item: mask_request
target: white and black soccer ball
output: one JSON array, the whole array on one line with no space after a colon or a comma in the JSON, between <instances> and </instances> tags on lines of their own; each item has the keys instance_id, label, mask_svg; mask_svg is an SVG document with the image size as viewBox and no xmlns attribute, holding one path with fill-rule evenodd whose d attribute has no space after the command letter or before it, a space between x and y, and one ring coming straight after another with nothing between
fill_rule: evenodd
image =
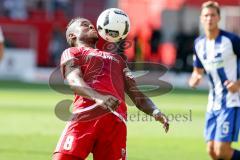
<instances>
[{"instance_id":1,"label":"white and black soccer ball","mask_svg":"<svg viewBox=\"0 0 240 160\"><path fill-rule=\"evenodd\" d=\"M108 9L103 11L99 16L97 20L97 30L100 36L107 41L112 42L117 42L124 39L128 34L130 30L130 21L128 15L123 11L117 8L110 8Z\"/></svg>"}]
</instances>

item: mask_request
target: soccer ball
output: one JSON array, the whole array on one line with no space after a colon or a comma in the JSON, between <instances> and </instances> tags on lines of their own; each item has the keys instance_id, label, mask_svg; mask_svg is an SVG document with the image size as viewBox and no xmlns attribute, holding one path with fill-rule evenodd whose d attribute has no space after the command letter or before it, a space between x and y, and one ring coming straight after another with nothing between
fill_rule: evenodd
<instances>
[{"instance_id":1,"label":"soccer ball","mask_svg":"<svg viewBox=\"0 0 240 160\"><path fill-rule=\"evenodd\" d=\"M99 16L97 20L97 29L100 36L107 41L112 42L117 42L125 38L128 34L130 30L130 21L128 15L123 11L117 8L109 8L111 9L104 10Z\"/></svg>"}]
</instances>

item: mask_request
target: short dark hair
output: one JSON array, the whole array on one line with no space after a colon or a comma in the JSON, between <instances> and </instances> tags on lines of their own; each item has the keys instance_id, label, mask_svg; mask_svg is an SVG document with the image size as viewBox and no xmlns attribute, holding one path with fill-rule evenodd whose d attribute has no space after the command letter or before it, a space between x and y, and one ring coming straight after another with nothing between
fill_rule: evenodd
<instances>
[{"instance_id":1,"label":"short dark hair","mask_svg":"<svg viewBox=\"0 0 240 160\"><path fill-rule=\"evenodd\" d=\"M76 21L83 19L85 18L77 17L72 19L71 19L66 28L68 29L68 27Z\"/></svg>"},{"instance_id":2,"label":"short dark hair","mask_svg":"<svg viewBox=\"0 0 240 160\"><path fill-rule=\"evenodd\" d=\"M218 2L214 1L206 1L208 2L204 2L202 5L201 10L203 10L205 8L212 8L216 9L217 12L220 17L220 7Z\"/></svg>"},{"instance_id":3,"label":"short dark hair","mask_svg":"<svg viewBox=\"0 0 240 160\"><path fill-rule=\"evenodd\" d=\"M73 40L69 38L69 29L68 31L69 28L73 23L82 19L83 19L85 18L77 17L72 19L71 19L66 28L66 36L67 44L68 42L69 46L74 47L75 43L75 41L73 41Z\"/></svg>"}]
</instances>

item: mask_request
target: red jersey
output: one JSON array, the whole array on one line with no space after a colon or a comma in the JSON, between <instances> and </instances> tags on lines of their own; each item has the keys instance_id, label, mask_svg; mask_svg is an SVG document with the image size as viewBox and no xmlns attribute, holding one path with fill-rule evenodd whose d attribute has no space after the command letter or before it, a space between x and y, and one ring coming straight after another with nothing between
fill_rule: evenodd
<instances>
[{"instance_id":1,"label":"red jersey","mask_svg":"<svg viewBox=\"0 0 240 160\"><path fill-rule=\"evenodd\" d=\"M106 52L91 48L85 47L72 47L65 50L62 55L61 60L61 69L64 76L65 76L65 66L66 62L71 61L81 69L82 73L82 77L85 82L92 88L102 94L111 95L117 98L121 103L116 111L126 119L126 114L127 110L125 102L124 86L125 76L128 76L125 72L127 68L125 60L119 55ZM73 111L79 109L83 109L93 105L95 103L92 99L85 98L79 95L75 94L74 107Z\"/></svg>"}]
</instances>

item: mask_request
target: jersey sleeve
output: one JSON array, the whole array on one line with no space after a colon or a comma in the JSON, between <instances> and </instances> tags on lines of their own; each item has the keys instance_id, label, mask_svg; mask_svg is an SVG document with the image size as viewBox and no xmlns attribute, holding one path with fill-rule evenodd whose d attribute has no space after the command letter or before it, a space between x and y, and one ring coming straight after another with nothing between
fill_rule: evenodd
<instances>
[{"instance_id":1,"label":"jersey sleeve","mask_svg":"<svg viewBox=\"0 0 240 160\"><path fill-rule=\"evenodd\" d=\"M193 67L199 68L203 68L203 66L198 56L194 45L194 49L193 62Z\"/></svg>"},{"instance_id":2,"label":"jersey sleeve","mask_svg":"<svg viewBox=\"0 0 240 160\"><path fill-rule=\"evenodd\" d=\"M237 56L238 57L240 58L240 37L236 36L234 36L234 38L232 40L233 50L234 52Z\"/></svg>"},{"instance_id":3,"label":"jersey sleeve","mask_svg":"<svg viewBox=\"0 0 240 160\"><path fill-rule=\"evenodd\" d=\"M63 52L61 56L61 60L60 64L61 72L64 78L66 78L66 74L65 76L66 72L65 71L66 65L70 65L73 66L77 64L78 64L79 58L75 52L74 49L69 48L67 49Z\"/></svg>"},{"instance_id":4,"label":"jersey sleeve","mask_svg":"<svg viewBox=\"0 0 240 160\"><path fill-rule=\"evenodd\" d=\"M125 92L127 92L132 89L134 89L135 85L136 87L136 82L134 77L132 73L127 64L128 63L125 63L123 71L124 79L125 88L124 86L125 90Z\"/></svg>"}]
</instances>

